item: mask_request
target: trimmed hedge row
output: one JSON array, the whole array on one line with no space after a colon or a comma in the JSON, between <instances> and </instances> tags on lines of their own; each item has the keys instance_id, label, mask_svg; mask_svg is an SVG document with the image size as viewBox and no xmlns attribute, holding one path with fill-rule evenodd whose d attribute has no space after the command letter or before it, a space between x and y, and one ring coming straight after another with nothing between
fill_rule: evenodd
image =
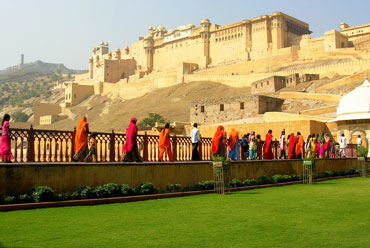
<instances>
[{"instance_id":1,"label":"trimmed hedge row","mask_svg":"<svg viewBox=\"0 0 370 248\"><path fill-rule=\"evenodd\" d=\"M33 188L31 193L15 196L6 196L0 197L0 204L29 203L36 202L59 201L87 199L105 198L127 196L139 195L156 194L160 192L160 190L154 187L153 183L144 183L134 188L132 188L126 184L119 185L114 183L110 183L96 187L82 186L74 192L70 193L64 193L56 194L53 189L47 186L38 186ZM271 177L261 176L256 179L248 179L241 181L235 178L228 182L228 187L236 187L279 183L302 180L302 175L275 175ZM214 188L214 181L210 180L211 181L203 181L194 185L186 186L182 188L180 184L168 184L166 188L168 192L191 191L195 191L210 190ZM352 168L346 171L326 171L321 174L313 174L314 178L320 178L359 174L359 171Z\"/></svg>"},{"instance_id":2,"label":"trimmed hedge row","mask_svg":"<svg viewBox=\"0 0 370 248\"><path fill-rule=\"evenodd\" d=\"M272 184L281 183L285 182L298 181L302 180L302 175L279 175L279 174L271 177L265 176L260 176L259 178L255 179L247 179L242 181L238 179L235 178L228 182L228 187L234 187L251 186L255 185ZM344 171L326 171L323 173L319 174L313 173L313 177L316 179L317 178L323 178L341 176L359 174L359 170L358 170L351 168L351 169Z\"/></svg>"}]
</instances>

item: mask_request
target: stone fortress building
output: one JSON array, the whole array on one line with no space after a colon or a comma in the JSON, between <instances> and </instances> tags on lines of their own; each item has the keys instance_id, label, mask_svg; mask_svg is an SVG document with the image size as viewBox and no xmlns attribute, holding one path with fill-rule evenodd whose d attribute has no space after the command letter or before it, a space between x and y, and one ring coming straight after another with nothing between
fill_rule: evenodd
<instances>
[{"instance_id":1,"label":"stone fortress building","mask_svg":"<svg viewBox=\"0 0 370 248\"><path fill-rule=\"evenodd\" d=\"M275 93L283 88L296 86L301 83L339 75L348 76L370 69L370 24L352 27L344 23L340 23L339 30L326 31L323 36L312 38L309 24L279 11L269 15L265 15L224 25L218 25L207 19L201 20L198 26L190 24L167 30L163 25L148 28L148 33L129 46L110 50L108 42L102 42L93 48L89 60L89 72L75 76L73 81L65 83L65 102L62 108L68 108L76 105L94 94L113 98L130 99L140 97L153 90L176 85L175 84L207 81L219 83L234 87L251 87L251 95L233 99L201 99L190 106L190 121L202 124L215 124L218 120L214 117L222 114L224 121L258 117L267 120L277 119L277 112L280 112L279 119L290 120L294 117L281 112L281 106L285 96L295 94L297 100L303 93L293 92ZM325 97L312 93L307 93L313 100ZM318 116L314 121L325 121L330 118ZM242 103L249 107L248 112L242 107ZM324 110L311 110L317 113ZM52 119L44 117L47 122ZM254 106L252 113L250 106ZM51 115L47 113L39 115ZM305 117L300 116L299 120Z\"/></svg>"},{"instance_id":2,"label":"stone fortress building","mask_svg":"<svg viewBox=\"0 0 370 248\"><path fill-rule=\"evenodd\" d=\"M286 77L297 72L283 73L274 71L280 64L323 57L343 55L366 59L365 63L370 63L369 56L362 58L359 50L366 48L370 40L370 24L356 27L351 27L341 22L339 31L335 30L327 31L322 37L312 38L308 23L278 11L270 15L265 15L225 25L214 24L208 19L203 19L198 26L190 24L167 30L163 25L154 28L150 26L147 35L143 37L139 37L138 41L122 49L110 50L108 42L102 42L92 49L92 54L89 60L89 72L81 75L76 75L72 92L68 92L65 99L70 102L69 94L76 95L76 99L83 100L85 96L79 97L84 90L80 89L78 85L89 85L95 94L112 96L127 99L139 97L150 91L155 89L193 81L211 81L223 83L235 87L246 87L259 80L263 80L272 76L282 76ZM239 68L234 69L226 66L240 62ZM320 74L320 70L314 73L301 72L301 75L308 74ZM289 85L285 82L284 87ZM339 67L334 69L340 71Z\"/></svg>"}]
</instances>

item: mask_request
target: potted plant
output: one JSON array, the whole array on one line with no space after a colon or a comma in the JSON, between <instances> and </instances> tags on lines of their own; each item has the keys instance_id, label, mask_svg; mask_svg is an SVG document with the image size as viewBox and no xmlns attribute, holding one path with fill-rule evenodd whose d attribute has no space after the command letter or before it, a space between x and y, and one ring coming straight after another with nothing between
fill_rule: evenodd
<instances>
[{"instance_id":1,"label":"potted plant","mask_svg":"<svg viewBox=\"0 0 370 248\"><path fill-rule=\"evenodd\" d=\"M358 158L357 162L358 168L360 172L360 174L364 177L368 176L367 175L367 172L366 159L368 152L368 148L363 147L365 146L361 146L357 148L357 152Z\"/></svg>"}]
</instances>

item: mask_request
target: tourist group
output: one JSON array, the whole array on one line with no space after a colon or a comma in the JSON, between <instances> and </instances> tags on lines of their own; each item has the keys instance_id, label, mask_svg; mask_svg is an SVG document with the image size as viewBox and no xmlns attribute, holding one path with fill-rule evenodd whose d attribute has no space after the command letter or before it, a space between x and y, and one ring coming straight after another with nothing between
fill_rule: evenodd
<instances>
[{"instance_id":1,"label":"tourist group","mask_svg":"<svg viewBox=\"0 0 370 248\"><path fill-rule=\"evenodd\" d=\"M340 137L337 143L327 134L311 134L305 140L299 131L295 136L293 132L286 137L285 130L282 131L278 142L273 142L272 130L269 130L264 141L261 140L261 135L257 134L253 131L242 136L242 138L237 130L231 129L230 133L228 138L223 126L218 126L212 141L211 151L214 156L229 157L231 160L278 159L329 158L342 157L346 157L347 141L343 133ZM74 144L74 155L71 161L82 162L97 161L97 143L96 139L97 133L90 133L89 129L89 125L85 116L83 116L78 123L76 130ZM138 119L132 117L130 123L126 130L126 140L123 146L122 151L123 155L122 162L142 162L138 147L137 140L138 128L136 124ZM11 150L11 139L9 131L10 114L5 114L2 121L2 133L0 145L0 156L4 162L10 163L13 158ZM167 122L159 136L158 149L159 147L158 160L162 161L166 153L169 161L173 161L173 155L171 147L170 126ZM195 122L191 131L192 155L191 159L195 161L201 160L199 153L199 145L202 138ZM277 145L280 152L280 157L273 153L274 144ZM362 146L362 141L359 135L357 141L357 146Z\"/></svg>"}]
</instances>

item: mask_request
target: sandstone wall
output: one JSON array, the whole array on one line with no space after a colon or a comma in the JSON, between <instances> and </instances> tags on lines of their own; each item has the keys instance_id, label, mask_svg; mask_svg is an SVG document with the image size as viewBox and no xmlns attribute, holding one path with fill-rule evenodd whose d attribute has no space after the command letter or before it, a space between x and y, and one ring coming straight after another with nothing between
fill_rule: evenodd
<instances>
[{"instance_id":1,"label":"sandstone wall","mask_svg":"<svg viewBox=\"0 0 370 248\"><path fill-rule=\"evenodd\" d=\"M322 101L333 102L337 103L341 100L342 96L326 94L312 93L292 92L280 92L279 95L280 98L285 99L300 99L315 100Z\"/></svg>"}]
</instances>

